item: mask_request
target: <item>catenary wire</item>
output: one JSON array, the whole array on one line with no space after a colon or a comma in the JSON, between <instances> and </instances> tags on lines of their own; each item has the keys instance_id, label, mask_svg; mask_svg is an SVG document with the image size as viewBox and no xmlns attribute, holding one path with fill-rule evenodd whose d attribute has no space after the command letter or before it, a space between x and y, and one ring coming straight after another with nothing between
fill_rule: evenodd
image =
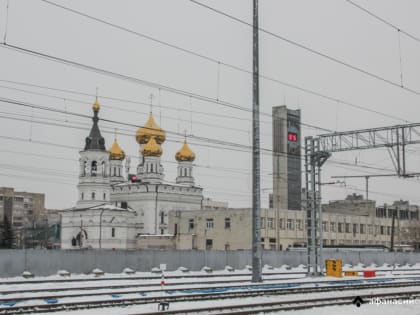
<instances>
[{"instance_id":1,"label":"catenary wire","mask_svg":"<svg viewBox=\"0 0 420 315\"><path fill-rule=\"evenodd\" d=\"M191 136L193 138L197 138L207 143L203 146L209 147L209 142L223 145L227 145L227 148L231 150L238 151L239 149L246 150L242 152L247 152L251 150L250 146L229 142L223 141L222 143L220 140L214 139ZM26 107L37 108L44 110L50 110L56 112L62 112L62 110L53 109L46 107L36 105L17 101L12 101L12 104L26 106ZM86 115L75 113L69 112L65 112L69 115L73 115L90 119L91 117ZM262 149L262 154L267 154L271 156L273 152L272 150L265 148ZM348 165L353 166L353 165L343 161L331 161L331 162L342 165ZM377 168L368 166L358 165L360 167L369 168L379 170L386 170L382 168ZM288 156L289 154L285 152L276 152L275 154L282 156ZM110 121L117 124L130 125L128 124L115 121ZM9 102L10 100L0 98L0 101L5 102ZM25 120L21 118L15 118L13 119ZM226 148L214 147L220 149L226 149ZM31 122L31 120L26 120L24 121ZM302 160L303 160L303 157L298 157ZM131 126L138 127L137 125L133 125ZM32 122L38 122L33 120L32 120ZM89 128L82 128L86 130ZM195 145L201 145L196 143ZM73 127L76 128L81 128L79 127ZM108 119L104 121L109 121ZM132 136L127 134L125 135Z\"/></svg>"},{"instance_id":2,"label":"catenary wire","mask_svg":"<svg viewBox=\"0 0 420 315\"><path fill-rule=\"evenodd\" d=\"M353 1L349 0L344 0L348 3L364 12L378 20L392 28L412 39L420 43L420 38L404 30L400 27L399 27L383 18L369 10Z\"/></svg>"},{"instance_id":3,"label":"catenary wire","mask_svg":"<svg viewBox=\"0 0 420 315\"><path fill-rule=\"evenodd\" d=\"M415 95L420 96L420 91L404 86L402 86L398 83L374 73L331 56L327 54L305 45L292 40L268 30L262 28L258 28L259 31L266 34L295 46L328 60L365 75L388 84L392 86L400 88L406 91ZM235 21L253 28L253 25L244 20L205 4L195 0L189 0L190 2L200 6L211 11Z\"/></svg>"},{"instance_id":4,"label":"catenary wire","mask_svg":"<svg viewBox=\"0 0 420 315\"><path fill-rule=\"evenodd\" d=\"M129 33L160 44L206 60L213 63L217 64L219 70L220 65L233 69L237 71L252 75L252 71L238 66L227 63L189 49L176 45L170 43L131 29L116 24L72 8L64 6L48 0L39 0L48 4L67 11L103 24ZM406 119L374 110L364 106L359 105L349 102L306 88L259 73L259 77L263 79L307 93L322 98L335 102L339 102L344 105L393 119L408 122ZM220 100L218 96L216 100Z\"/></svg>"}]
</instances>

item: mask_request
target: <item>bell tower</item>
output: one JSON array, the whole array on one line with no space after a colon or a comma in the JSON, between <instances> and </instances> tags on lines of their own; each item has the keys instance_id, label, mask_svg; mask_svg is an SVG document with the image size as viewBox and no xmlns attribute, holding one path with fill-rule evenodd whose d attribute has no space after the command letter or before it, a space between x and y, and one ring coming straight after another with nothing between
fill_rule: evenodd
<instances>
[{"instance_id":1,"label":"bell tower","mask_svg":"<svg viewBox=\"0 0 420 315\"><path fill-rule=\"evenodd\" d=\"M105 148L105 141L100 132L98 124L98 113L100 109L100 105L97 98L92 106L93 114L93 124L89 135L85 140L85 145L84 150L79 152L80 156L79 161L79 176L77 208L87 208L104 204L108 204L110 200L109 155L108 151Z\"/></svg>"}]
</instances>

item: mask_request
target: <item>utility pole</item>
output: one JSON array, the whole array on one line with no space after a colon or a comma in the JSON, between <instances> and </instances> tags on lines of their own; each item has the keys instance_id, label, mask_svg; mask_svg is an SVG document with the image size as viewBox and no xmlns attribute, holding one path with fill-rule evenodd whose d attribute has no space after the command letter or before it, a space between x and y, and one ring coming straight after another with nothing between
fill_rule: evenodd
<instances>
[{"instance_id":1,"label":"utility pole","mask_svg":"<svg viewBox=\"0 0 420 315\"><path fill-rule=\"evenodd\" d=\"M394 250L394 243L395 231L394 233L395 227L395 220L398 209L394 210L393 211L392 219L391 234L391 242L390 249L392 253Z\"/></svg>"},{"instance_id":2,"label":"utility pole","mask_svg":"<svg viewBox=\"0 0 420 315\"><path fill-rule=\"evenodd\" d=\"M253 185L252 214L252 282L262 282L261 269L261 258L262 254L261 245L260 215L261 211L260 190L260 144L259 111L259 68L258 21L258 0L253 0L253 109L252 113L253 127L253 173L252 177Z\"/></svg>"}]
</instances>

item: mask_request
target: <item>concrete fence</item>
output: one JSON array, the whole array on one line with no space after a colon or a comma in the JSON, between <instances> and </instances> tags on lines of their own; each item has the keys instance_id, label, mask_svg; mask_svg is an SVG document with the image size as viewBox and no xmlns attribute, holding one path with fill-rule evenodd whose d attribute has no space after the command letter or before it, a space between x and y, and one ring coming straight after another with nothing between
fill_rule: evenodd
<instances>
[{"instance_id":1,"label":"concrete fence","mask_svg":"<svg viewBox=\"0 0 420 315\"><path fill-rule=\"evenodd\" d=\"M175 270L182 266L194 270L199 270L206 265L216 270L224 269L228 265L238 269L243 269L247 265L251 265L251 251L220 251L172 250L113 251L105 250L40 250L28 249L26 250L0 250L0 277L9 277L21 275L23 271L27 270L38 276L43 276L56 274L58 270L66 270L72 273L89 273L95 268L99 268L108 273L120 273L126 266L136 271L150 271L153 267L157 267L161 264L167 264L167 270ZM325 251L323 259L342 259L344 264L353 264L362 263L368 265L373 263L380 265L386 263L391 264L420 263L420 253L407 253L373 252L364 251L358 252L343 252ZM263 251L263 265L267 264L275 267L279 267L285 264L292 266L296 266L307 263L306 252L293 252Z\"/></svg>"}]
</instances>

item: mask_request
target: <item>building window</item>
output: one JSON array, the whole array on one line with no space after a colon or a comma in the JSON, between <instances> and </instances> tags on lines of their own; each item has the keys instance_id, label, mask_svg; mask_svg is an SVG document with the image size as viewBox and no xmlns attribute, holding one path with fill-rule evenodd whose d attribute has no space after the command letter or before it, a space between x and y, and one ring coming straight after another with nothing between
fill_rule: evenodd
<instances>
[{"instance_id":1,"label":"building window","mask_svg":"<svg viewBox=\"0 0 420 315\"><path fill-rule=\"evenodd\" d=\"M106 176L106 172L105 163L106 162L102 161L101 166L101 173L104 178Z\"/></svg>"},{"instance_id":2,"label":"building window","mask_svg":"<svg viewBox=\"0 0 420 315\"><path fill-rule=\"evenodd\" d=\"M261 218L261 224L260 222L261 226L261 229L264 229L265 227L265 218Z\"/></svg>"},{"instance_id":3,"label":"building window","mask_svg":"<svg viewBox=\"0 0 420 315\"><path fill-rule=\"evenodd\" d=\"M272 218L267 218L267 228L272 229L274 229L274 219Z\"/></svg>"},{"instance_id":4,"label":"building window","mask_svg":"<svg viewBox=\"0 0 420 315\"><path fill-rule=\"evenodd\" d=\"M335 232L335 222L330 222L330 230L331 232Z\"/></svg>"},{"instance_id":5,"label":"building window","mask_svg":"<svg viewBox=\"0 0 420 315\"><path fill-rule=\"evenodd\" d=\"M92 192L91 196L92 198L90 199L95 200L95 192Z\"/></svg>"},{"instance_id":6,"label":"building window","mask_svg":"<svg viewBox=\"0 0 420 315\"><path fill-rule=\"evenodd\" d=\"M116 167L113 167L113 176L116 176Z\"/></svg>"},{"instance_id":7,"label":"building window","mask_svg":"<svg viewBox=\"0 0 420 315\"><path fill-rule=\"evenodd\" d=\"M381 225L380 228L380 233L381 235L385 235L385 227Z\"/></svg>"},{"instance_id":8,"label":"building window","mask_svg":"<svg viewBox=\"0 0 420 315\"><path fill-rule=\"evenodd\" d=\"M276 239L274 238L269 238L269 249L272 250L276 250Z\"/></svg>"},{"instance_id":9,"label":"building window","mask_svg":"<svg viewBox=\"0 0 420 315\"><path fill-rule=\"evenodd\" d=\"M103 193L103 200L106 200L106 193Z\"/></svg>"},{"instance_id":10,"label":"building window","mask_svg":"<svg viewBox=\"0 0 420 315\"><path fill-rule=\"evenodd\" d=\"M81 196L81 200L84 200L84 193L82 191Z\"/></svg>"},{"instance_id":11,"label":"building window","mask_svg":"<svg viewBox=\"0 0 420 315\"><path fill-rule=\"evenodd\" d=\"M356 234L357 232L357 224L353 224L353 234Z\"/></svg>"},{"instance_id":12,"label":"building window","mask_svg":"<svg viewBox=\"0 0 420 315\"><path fill-rule=\"evenodd\" d=\"M328 226L326 221L323 221L322 224L322 229L324 232L328 232Z\"/></svg>"},{"instance_id":13,"label":"building window","mask_svg":"<svg viewBox=\"0 0 420 315\"><path fill-rule=\"evenodd\" d=\"M91 176L96 176L97 174L97 163L96 161L92 161L91 166Z\"/></svg>"},{"instance_id":14,"label":"building window","mask_svg":"<svg viewBox=\"0 0 420 315\"><path fill-rule=\"evenodd\" d=\"M365 232L365 225L364 224L360 224L360 234L364 234Z\"/></svg>"},{"instance_id":15,"label":"building window","mask_svg":"<svg viewBox=\"0 0 420 315\"><path fill-rule=\"evenodd\" d=\"M387 235L390 235L391 233L391 227L389 226L387 226Z\"/></svg>"},{"instance_id":16,"label":"building window","mask_svg":"<svg viewBox=\"0 0 420 315\"><path fill-rule=\"evenodd\" d=\"M209 229L213 229L214 227L214 220L212 219L206 219L206 228Z\"/></svg>"},{"instance_id":17,"label":"building window","mask_svg":"<svg viewBox=\"0 0 420 315\"><path fill-rule=\"evenodd\" d=\"M114 239L115 235L115 230L114 226L111 230L111 235Z\"/></svg>"},{"instance_id":18,"label":"building window","mask_svg":"<svg viewBox=\"0 0 420 315\"><path fill-rule=\"evenodd\" d=\"M225 218L225 229L230 229L231 225L231 223L230 218Z\"/></svg>"},{"instance_id":19,"label":"building window","mask_svg":"<svg viewBox=\"0 0 420 315\"><path fill-rule=\"evenodd\" d=\"M160 213L160 223L163 224L164 224L164 213L162 210Z\"/></svg>"},{"instance_id":20,"label":"building window","mask_svg":"<svg viewBox=\"0 0 420 315\"><path fill-rule=\"evenodd\" d=\"M330 241L330 245L335 245L335 240L331 239Z\"/></svg>"},{"instance_id":21,"label":"building window","mask_svg":"<svg viewBox=\"0 0 420 315\"><path fill-rule=\"evenodd\" d=\"M302 230L302 220L296 220L296 229L298 230Z\"/></svg>"},{"instance_id":22,"label":"building window","mask_svg":"<svg viewBox=\"0 0 420 315\"><path fill-rule=\"evenodd\" d=\"M213 246L213 240L211 239L206 239L206 250L211 250Z\"/></svg>"},{"instance_id":23,"label":"building window","mask_svg":"<svg viewBox=\"0 0 420 315\"><path fill-rule=\"evenodd\" d=\"M193 230L195 225L194 223L194 219L189 219L189 223L188 227L189 231Z\"/></svg>"},{"instance_id":24,"label":"building window","mask_svg":"<svg viewBox=\"0 0 420 315\"><path fill-rule=\"evenodd\" d=\"M338 232L341 233L343 232L343 223L339 222L341 223L338 223Z\"/></svg>"},{"instance_id":25,"label":"building window","mask_svg":"<svg viewBox=\"0 0 420 315\"><path fill-rule=\"evenodd\" d=\"M288 230L293 230L293 220L291 219L287 219L286 228Z\"/></svg>"},{"instance_id":26,"label":"building window","mask_svg":"<svg viewBox=\"0 0 420 315\"><path fill-rule=\"evenodd\" d=\"M279 219L279 227L280 229L284 229L284 220L283 219Z\"/></svg>"},{"instance_id":27,"label":"building window","mask_svg":"<svg viewBox=\"0 0 420 315\"><path fill-rule=\"evenodd\" d=\"M230 244L226 243L225 246L225 251L229 251L230 249Z\"/></svg>"},{"instance_id":28,"label":"building window","mask_svg":"<svg viewBox=\"0 0 420 315\"><path fill-rule=\"evenodd\" d=\"M345 223L345 231L346 233L350 233L350 223Z\"/></svg>"}]
</instances>

